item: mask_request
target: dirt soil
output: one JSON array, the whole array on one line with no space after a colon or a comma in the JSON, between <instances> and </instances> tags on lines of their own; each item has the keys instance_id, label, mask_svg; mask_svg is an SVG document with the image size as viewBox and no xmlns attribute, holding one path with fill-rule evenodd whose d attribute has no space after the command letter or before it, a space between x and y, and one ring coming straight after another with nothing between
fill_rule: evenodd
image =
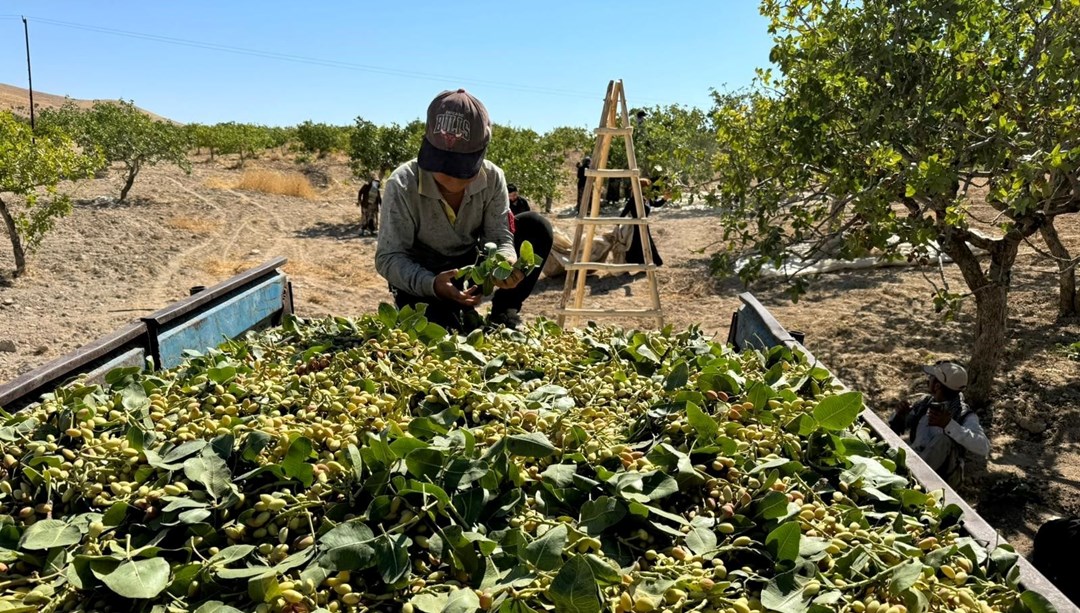
<instances>
[{"instance_id":1,"label":"dirt soil","mask_svg":"<svg viewBox=\"0 0 1080 613\"><path fill-rule=\"evenodd\" d=\"M0 289L0 342L14 341L15 352L0 352L0 382L9 380L188 294L190 286L213 284L275 256L286 256L300 316L361 315L391 297L372 265L376 239L359 237L354 183L341 159L324 164L332 180L315 201L229 189L243 172L220 160L196 162L191 176L172 168L147 168L140 174L127 204L114 203L121 185L117 174L73 187L76 205L31 257L28 275ZM1039 524L1056 514L1080 514L1080 362L1067 360L1060 346L1080 340L1080 320L1056 320L1056 268L1025 246L1017 266L1011 300L1010 343L998 389L999 399L988 427L994 448L987 468L964 493L1003 535L1025 553ZM785 297L783 284L763 284L751 289L788 329L804 331L808 348L883 415L925 384L919 366L939 358L964 358L973 332L972 310L945 324L929 305L930 288L919 269L890 268L824 275L795 305ZM659 278L667 321L681 328L695 323L724 340L742 288L737 282L710 278L708 248L719 232L718 221L709 210L669 207L655 211L653 235L666 261ZM643 276L590 277L587 307L647 306L647 286ZM563 278L541 280L525 314L552 317L562 294ZM248 168L298 169L286 155L272 154L248 164ZM559 228L568 229L573 210L568 195L550 216ZM1074 254L1080 251L1080 223L1058 228ZM0 271L14 269L6 240L0 249ZM956 270L948 271L952 288L963 288Z\"/></svg>"}]
</instances>

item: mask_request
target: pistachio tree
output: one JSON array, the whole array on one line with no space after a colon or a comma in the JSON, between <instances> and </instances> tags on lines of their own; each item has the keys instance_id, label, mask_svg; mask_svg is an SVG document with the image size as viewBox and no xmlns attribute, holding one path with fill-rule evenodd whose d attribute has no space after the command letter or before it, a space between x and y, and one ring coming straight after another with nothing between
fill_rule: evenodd
<instances>
[{"instance_id":1,"label":"pistachio tree","mask_svg":"<svg viewBox=\"0 0 1080 613\"><path fill-rule=\"evenodd\" d=\"M873 252L892 258L927 254L935 242L960 270L966 289L935 287L935 306L951 309L967 297L975 303L974 343L971 347L969 397L977 406L986 404L1005 348L1010 283L1020 245L1050 228L1058 217L1080 211L1078 124L1080 120L1080 43L1075 2L960 0L945 3L905 0L890 2L857 2L814 0L765 0L761 7L774 40L769 69L759 71L758 91L745 95L716 95L718 201L724 216L723 248L716 259L719 270L734 271L739 250L749 245L753 253L737 270L750 281L767 265L824 258L856 258ZM991 219L975 219L972 204L982 195L997 212ZM806 282L794 279L792 289L802 291Z\"/></svg>"},{"instance_id":2,"label":"pistachio tree","mask_svg":"<svg viewBox=\"0 0 1080 613\"><path fill-rule=\"evenodd\" d=\"M56 128L40 128L35 135L29 126L9 112L0 112L0 214L12 246L15 264L14 276L21 276L26 271L26 255L37 247L58 218L68 214L71 210L70 198L57 190L61 181L90 177L105 162L96 151L81 152L71 137Z\"/></svg>"},{"instance_id":3,"label":"pistachio tree","mask_svg":"<svg viewBox=\"0 0 1080 613\"><path fill-rule=\"evenodd\" d=\"M97 101L89 110L83 110L67 105L53 116L56 123L67 128L83 150L99 149L108 162L122 164L124 182L119 195L119 200L124 202L139 173L144 167L165 163L175 164L186 171L190 170L187 153L189 138L179 127L165 121L153 118L136 107L129 101Z\"/></svg>"}]
</instances>

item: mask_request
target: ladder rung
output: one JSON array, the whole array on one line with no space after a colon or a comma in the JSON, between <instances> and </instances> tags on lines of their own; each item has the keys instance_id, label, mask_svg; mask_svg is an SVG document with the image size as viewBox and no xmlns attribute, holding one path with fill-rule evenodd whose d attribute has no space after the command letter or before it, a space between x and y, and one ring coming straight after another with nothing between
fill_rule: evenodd
<instances>
[{"instance_id":1,"label":"ladder rung","mask_svg":"<svg viewBox=\"0 0 1080 613\"><path fill-rule=\"evenodd\" d=\"M604 317L618 317L622 316L645 317L658 317L662 316L662 311L651 309L583 309L568 308L564 309L557 309L556 313L564 315L575 316Z\"/></svg>"},{"instance_id":2,"label":"ladder rung","mask_svg":"<svg viewBox=\"0 0 1080 613\"><path fill-rule=\"evenodd\" d=\"M597 262L578 262L564 264L564 268L568 270L586 270L609 271L640 272L659 269L657 265L633 264L620 264Z\"/></svg>"},{"instance_id":3,"label":"ladder rung","mask_svg":"<svg viewBox=\"0 0 1080 613\"><path fill-rule=\"evenodd\" d=\"M585 173L587 177L606 178L638 178L640 175L640 170L628 169L587 169Z\"/></svg>"},{"instance_id":4,"label":"ladder rung","mask_svg":"<svg viewBox=\"0 0 1080 613\"><path fill-rule=\"evenodd\" d=\"M588 217L586 218L576 218L574 222L586 225L623 224L630 225L646 225L649 223L648 219L637 218L607 217Z\"/></svg>"},{"instance_id":5,"label":"ladder rung","mask_svg":"<svg viewBox=\"0 0 1080 613\"><path fill-rule=\"evenodd\" d=\"M621 135L628 136L633 134L633 127L599 127L594 129L594 134L599 136L602 135Z\"/></svg>"}]
</instances>

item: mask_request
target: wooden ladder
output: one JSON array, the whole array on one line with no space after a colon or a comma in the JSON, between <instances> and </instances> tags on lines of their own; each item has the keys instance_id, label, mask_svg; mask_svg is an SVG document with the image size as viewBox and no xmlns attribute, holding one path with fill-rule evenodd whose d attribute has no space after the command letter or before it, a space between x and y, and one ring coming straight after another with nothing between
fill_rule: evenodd
<instances>
[{"instance_id":1,"label":"wooden ladder","mask_svg":"<svg viewBox=\"0 0 1080 613\"><path fill-rule=\"evenodd\" d=\"M563 294L557 314L560 327L576 318L627 317L651 318L655 320L658 328L664 328L664 316L661 304L651 241L640 182L641 173L638 167L632 138L633 128L630 122L622 80L612 80L608 86L599 127L594 132L597 138L592 155L596 168L585 170L586 181L575 224L574 237L570 259L566 266L566 277ZM586 280L589 271L624 272L646 272L652 307L644 309L583 309ZM645 264L621 264L590 262L596 226L606 224L614 225L621 224L634 225L639 235ZM599 216L602 184L604 179L631 178L633 198L636 204L637 219ZM612 139L617 136L622 137L625 144L628 163L628 169L608 169L607 165Z\"/></svg>"}]
</instances>

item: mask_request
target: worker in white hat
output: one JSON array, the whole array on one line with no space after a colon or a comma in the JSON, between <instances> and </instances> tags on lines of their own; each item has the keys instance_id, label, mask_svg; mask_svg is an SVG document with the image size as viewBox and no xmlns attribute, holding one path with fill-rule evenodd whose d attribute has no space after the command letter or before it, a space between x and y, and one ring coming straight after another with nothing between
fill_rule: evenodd
<instances>
[{"instance_id":1,"label":"worker in white hat","mask_svg":"<svg viewBox=\"0 0 1080 613\"><path fill-rule=\"evenodd\" d=\"M990 444L980 424L977 414L967 406L962 393L967 384L967 371L958 363L943 360L923 367L923 371L928 375L929 394L911 406L906 404L896 411L889 422L895 432L908 434L911 446L928 465L936 471L951 485L955 486L963 481L966 454L971 453L983 457L988 456Z\"/></svg>"}]
</instances>

